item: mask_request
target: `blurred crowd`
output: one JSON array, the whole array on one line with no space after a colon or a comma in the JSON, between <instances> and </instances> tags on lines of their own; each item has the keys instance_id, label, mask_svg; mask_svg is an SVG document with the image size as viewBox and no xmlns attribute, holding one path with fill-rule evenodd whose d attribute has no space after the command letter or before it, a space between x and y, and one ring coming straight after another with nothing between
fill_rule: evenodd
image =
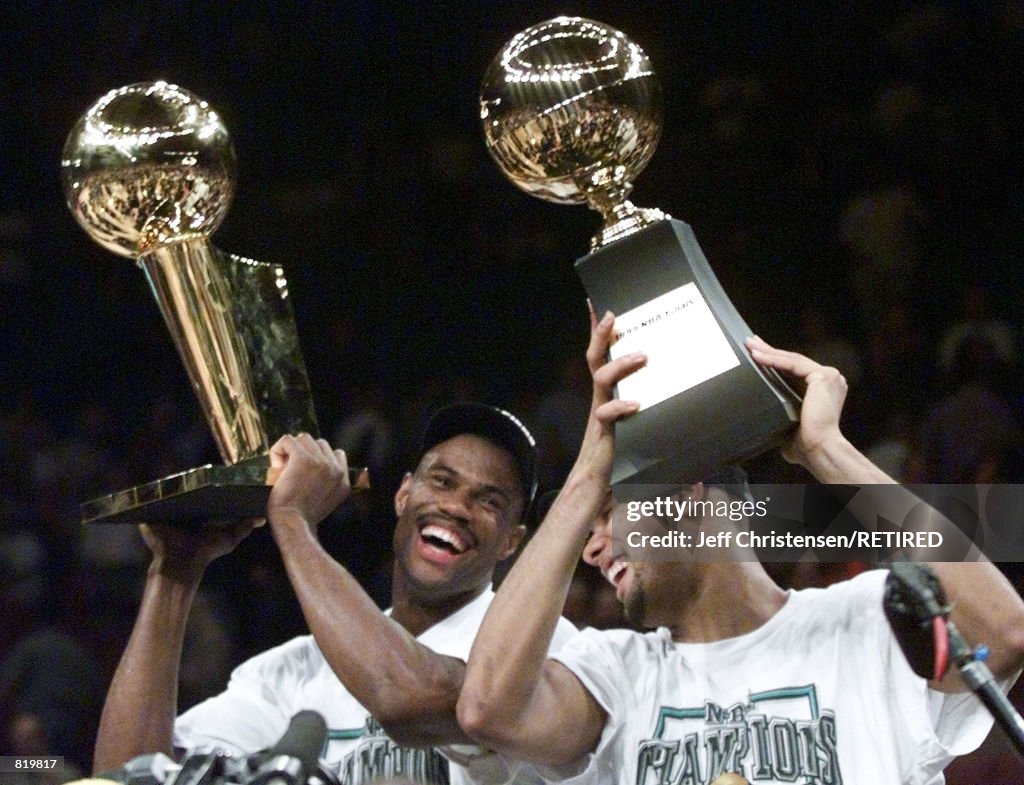
<instances>
[{"instance_id":1,"label":"blurred crowd","mask_svg":"<svg viewBox=\"0 0 1024 785\"><path fill-rule=\"evenodd\" d=\"M1024 482L1024 391L1020 268L1024 260L1021 71L1024 60L1024 2L918 3L783 14L781 32L764 4L750 4L743 42L725 40L687 75L665 68L666 134L660 150L637 184L635 202L662 207L692 225L714 270L751 327L769 340L840 368L850 383L845 432L894 478L929 483ZM220 244L233 251L287 263L323 435L348 451L350 463L370 466L374 488L348 501L321 529L325 543L382 602L388 595L392 493L416 448L415 439L432 408L457 399L486 399L520 413L539 439L543 490L556 489L575 455L589 405L584 294L571 269L597 219L519 196L488 161L478 129L430 115L418 90L381 91L387 72L352 65L358 112L319 99L281 111L274 127L265 106L251 124L239 107L257 92L227 96L229 125L245 134L321 135L313 150L345 158L344 173L285 163L274 177L274 155L253 164ZM116 263L72 227L57 199L36 200L39 176L80 107L41 90L34 124L3 119L14 147L40 157L6 164L14 180L0 211L0 365L0 754L62 753L71 770L88 771L99 706L135 613L148 554L134 527L80 525L77 506L86 499L219 459L138 271ZM193 616L182 674L181 709L220 688L234 663L304 629L269 535L261 529L211 570ZM580 625L621 625L617 604L596 573L581 568L566 612ZM268 47L258 17L223 44L259 75L289 55ZM671 28L609 9L609 20L641 39L655 63L670 61L679 44ZM1004 764L1006 751L995 741L949 774L952 784ZM802 481L776 454L765 454L747 466L754 482ZM844 567L786 573L792 585L821 584L847 573ZM437 53L420 76L428 84L451 66ZM252 212L260 201L275 205L255 238ZM373 45L351 32L363 63L374 63ZM736 22L720 9L705 20L708 27ZM227 78L208 87L214 94L234 89ZM309 108L315 131L297 123ZM129 24L110 11L106 22Z\"/></svg>"}]
</instances>

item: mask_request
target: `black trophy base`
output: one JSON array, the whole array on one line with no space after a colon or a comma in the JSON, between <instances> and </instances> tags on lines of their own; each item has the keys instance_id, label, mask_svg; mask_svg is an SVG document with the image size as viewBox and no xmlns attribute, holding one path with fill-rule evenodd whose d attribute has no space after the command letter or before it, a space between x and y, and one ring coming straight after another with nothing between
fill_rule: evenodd
<instances>
[{"instance_id":1,"label":"black trophy base","mask_svg":"<svg viewBox=\"0 0 1024 785\"><path fill-rule=\"evenodd\" d=\"M206 465L91 500L80 505L80 512L83 523L102 524L123 524L156 523L192 526L220 525L245 519L265 516L268 498L274 482L268 478L269 460L267 456L259 456L230 466ZM349 467L349 478L352 489L358 491L371 487L367 468Z\"/></svg>"},{"instance_id":2,"label":"black trophy base","mask_svg":"<svg viewBox=\"0 0 1024 785\"><path fill-rule=\"evenodd\" d=\"M256 464L206 465L91 500L79 505L83 523L106 524L120 524L155 523L200 526L264 516L272 485L268 483L266 460Z\"/></svg>"},{"instance_id":3,"label":"black trophy base","mask_svg":"<svg viewBox=\"0 0 1024 785\"><path fill-rule=\"evenodd\" d=\"M711 269L690 227L681 221L665 219L578 260L575 267L599 316L609 310L619 316L644 307L668 293L697 290L713 314L712 330L720 330L725 342L715 335L724 352L734 352L730 368L639 411L616 425L616 453L611 484L669 484L695 482L722 466L743 461L779 444L798 418L799 396L773 371L767 371L753 362L743 341L753 334L729 299ZM686 363L701 347L694 344L707 338L707 332L697 339L684 333L671 337L672 362Z\"/></svg>"}]
</instances>

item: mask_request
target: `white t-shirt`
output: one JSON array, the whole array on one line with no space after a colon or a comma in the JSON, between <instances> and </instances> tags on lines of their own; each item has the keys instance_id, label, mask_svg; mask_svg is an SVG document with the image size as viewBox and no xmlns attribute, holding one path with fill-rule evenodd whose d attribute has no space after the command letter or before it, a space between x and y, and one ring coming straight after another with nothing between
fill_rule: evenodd
<instances>
[{"instance_id":1,"label":"white t-shirt","mask_svg":"<svg viewBox=\"0 0 1024 785\"><path fill-rule=\"evenodd\" d=\"M705 785L724 771L739 772L751 782L877 785L942 783L942 769L955 757L977 748L992 725L992 718L972 693L944 694L928 689L927 682L911 672L881 609L886 572L878 569L827 588L790 592L785 606L761 628L740 637L704 644L674 643L667 628L648 633L585 630L553 656L572 670L609 715L596 751L577 766L549 775L563 778L596 776L598 782L631 785Z\"/></svg>"},{"instance_id":2,"label":"white t-shirt","mask_svg":"<svg viewBox=\"0 0 1024 785\"><path fill-rule=\"evenodd\" d=\"M174 746L187 750L217 750L234 755L245 755L271 747L282 737L292 717L303 708L320 712L328 726L328 739L320 757L338 774L343 785L357 785L381 778L401 777L429 783L480 783L502 778L496 772L508 773L496 755L482 754L471 760L472 777L464 767L453 763L450 767L447 760L435 749L400 748L387 737L379 724L357 701L332 671L312 636L301 636L251 658L233 671L226 690L184 712L175 723ZM439 654L466 659L494 592L490 590L418 636L418 640ZM574 626L561 618L552 643L552 652L576 633ZM455 759L470 763L467 756L452 754Z\"/></svg>"}]
</instances>

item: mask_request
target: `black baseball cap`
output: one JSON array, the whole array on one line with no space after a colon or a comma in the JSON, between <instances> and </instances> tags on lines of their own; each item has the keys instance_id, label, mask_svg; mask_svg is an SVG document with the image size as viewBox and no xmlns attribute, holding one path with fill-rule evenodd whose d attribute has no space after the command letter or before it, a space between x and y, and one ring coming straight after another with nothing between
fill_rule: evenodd
<instances>
[{"instance_id":1,"label":"black baseball cap","mask_svg":"<svg viewBox=\"0 0 1024 785\"><path fill-rule=\"evenodd\" d=\"M497 407L477 402L460 402L436 410L428 421L424 431L417 462L435 445L461 434L472 434L482 436L505 450L513 457L519 472L524 501L523 508L524 517L531 505L537 488L537 452L535 440L524 424L510 412Z\"/></svg>"}]
</instances>

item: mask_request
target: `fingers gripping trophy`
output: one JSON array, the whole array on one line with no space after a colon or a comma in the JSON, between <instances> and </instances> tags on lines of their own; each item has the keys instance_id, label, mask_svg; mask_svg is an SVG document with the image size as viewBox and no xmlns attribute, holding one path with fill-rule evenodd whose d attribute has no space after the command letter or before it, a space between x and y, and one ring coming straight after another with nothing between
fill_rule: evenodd
<instances>
[{"instance_id":1,"label":"fingers gripping trophy","mask_svg":"<svg viewBox=\"0 0 1024 785\"><path fill-rule=\"evenodd\" d=\"M224 463L194 468L144 485L111 494L82 504L83 521L100 523L161 522L193 523L264 515L269 489L267 452L282 434L302 431L317 434L317 424L283 268L221 252L208 239L224 219L234 194L236 158L228 133L218 114L204 101L180 87L163 82L133 84L110 91L90 107L71 130L62 155L63 187L70 211L92 239L114 254L134 259L144 273L196 393ZM357 472L355 484L365 484L365 474Z\"/></svg>"},{"instance_id":2,"label":"fingers gripping trophy","mask_svg":"<svg viewBox=\"0 0 1024 785\"><path fill-rule=\"evenodd\" d=\"M617 315L612 358L642 349L648 356L647 367L619 383L618 397L640 401L641 411L617 424L613 484L633 483L658 484L697 480L721 466L748 458L777 443L796 421L798 396L777 376L755 365L742 345L751 332L715 277L689 226L657 209L636 207L628 199L634 180L652 158L662 131L661 91L650 61L641 48L613 27L578 17L558 17L523 30L503 46L487 70L480 93L481 116L488 150L509 180L527 193L558 204L586 204L601 214L604 223L591 242L590 254L577 260L576 269L598 314L610 310Z\"/></svg>"}]
</instances>

